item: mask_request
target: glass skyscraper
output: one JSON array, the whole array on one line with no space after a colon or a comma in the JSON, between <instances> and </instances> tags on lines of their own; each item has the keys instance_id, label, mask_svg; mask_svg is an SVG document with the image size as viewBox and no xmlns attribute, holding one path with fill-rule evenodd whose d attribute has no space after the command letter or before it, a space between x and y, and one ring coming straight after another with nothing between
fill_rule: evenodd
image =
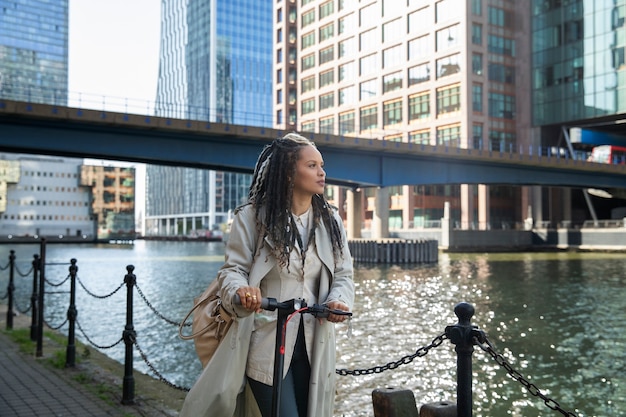
<instances>
[{"instance_id":1,"label":"glass skyscraper","mask_svg":"<svg viewBox=\"0 0 626 417\"><path fill-rule=\"evenodd\" d=\"M47 1L41 0L0 0L0 96L8 99L65 105L67 101L68 75L68 0Z\"/></svg>"},{"instance_id":2,"label":"glass skyscraper","mask_svg":"<svg viewBox=\"0 0 626 417\"><path fill-rule=\"evenodd\" d=\"M159 79L157 89L157 115L215 122L272 127L272 7L271 2L248 0L164 0L162 4L162 26ZM147 206L148 234L183 234L191 230L211 228L226 221L229 212L246 200L250 175L194 169L159 166L147 166Z\"/></svg>"}]
</instances>

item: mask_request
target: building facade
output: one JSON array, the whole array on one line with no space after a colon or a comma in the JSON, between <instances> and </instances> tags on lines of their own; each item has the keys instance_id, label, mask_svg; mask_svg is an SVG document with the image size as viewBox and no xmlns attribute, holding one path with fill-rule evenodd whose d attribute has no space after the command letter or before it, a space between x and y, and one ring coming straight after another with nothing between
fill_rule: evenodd
<instances>
[{"instance_id":1,"label":"building facade","mask_svg":"<svg viewBox=\"0 0 626 417\"><path fill-rule=\"evenodd\" d=\"M272 3L249 0L203 0L167 0L162 2L162 36L156 110L157 115L215 122L269 127L273 125L271 108L272 84L271 58L272 54ZM198 169L149 165L147 169L146 233L154 235L186 234L201 229L213 229L227 222L229 213L246 200L250 181L250 175L228 172L218 172Z\"/></svg>"},{"instance_id":2,"label":"building facade","mask_svg":"<svg viewBox=\"0 0 626 417\"><path fill-rule=\"evenodd\" d=\"M526 87L531 80L528 74L530 10L525 2L472 0L384 0L353 2L338 0L285 1L275 2L275 117L283 122L279 127L303 131L454 147L503 150L516 149L530 138L530 102ZM368 229L377 199L385 199L389 207L389 227L398 229L424 226L443 217L445 201L450 203L450 214L457 226L483 228L512 226L525 216L529 192L526 188L477 185L449 185L415 186L409 185L383 190L364 190L362 200L364 227ZM336 189L333 198L338 202L342 201L341 191Z\"/></svg>"},{"instance_id":3,"label":"building facade","mask_svg":"<svg viewBox=\"0 0 626 417\"><path fill-rule=\"evenodd\" d=\"M0 0L0 95L7 99L64 105L67 103L68 74L68 0L49 1L39 0Z\"/></svg>"}]
</instances>

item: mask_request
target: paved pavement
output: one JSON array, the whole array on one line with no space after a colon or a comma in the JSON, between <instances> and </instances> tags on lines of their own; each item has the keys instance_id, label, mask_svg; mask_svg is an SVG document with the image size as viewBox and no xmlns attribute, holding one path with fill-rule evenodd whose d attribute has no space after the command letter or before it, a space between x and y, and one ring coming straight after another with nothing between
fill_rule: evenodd
<instances>
[{"instance_id":1,"label":"paved pavement","mask_svg":"<svg viewBox=\"0 0 626 417\"><path fill-rule=\"evenodd\" d=\"M19 352L17 345L6 334L0 333L0 417L23 417L76 416L119 416L123 414L119 410L81 387L78 383L72 383L58 376L56 372L45 364L39 363L35 357Z\"/></svg>"}]
</instances>

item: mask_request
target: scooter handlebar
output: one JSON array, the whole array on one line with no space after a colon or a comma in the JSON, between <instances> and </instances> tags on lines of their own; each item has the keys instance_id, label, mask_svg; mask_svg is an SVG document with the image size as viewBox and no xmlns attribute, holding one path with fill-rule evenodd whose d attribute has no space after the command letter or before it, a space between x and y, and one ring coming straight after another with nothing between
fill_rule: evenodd
<instances>
[{"instance_id":1,"label":"scooter handlebar","mask_svg":"<svg viewBox=\"0 0 626 417\"><path fill-rule=\"evenodd\" d=\"M352 312L336 309L332 309L325 305L314 304L311 306L306 306L306 302L302 302L302 307L307 309L302 311L304 313L309 313L318 318L328 318L330 314L352 316ZM261 300L261 308L265 310L273 311L280 307L280 306L276 299L263 297ZM241 297L236 293L233 298L233 303L236 305L241 305Z\"/></svg>"}]
</instances>

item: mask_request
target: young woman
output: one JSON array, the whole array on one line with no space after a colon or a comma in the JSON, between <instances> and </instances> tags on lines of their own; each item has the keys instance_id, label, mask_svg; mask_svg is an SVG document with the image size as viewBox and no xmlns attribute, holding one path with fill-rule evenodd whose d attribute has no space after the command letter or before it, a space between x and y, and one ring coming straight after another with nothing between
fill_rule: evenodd
<instances>
[{"instance_id":1,"label":"young woman","mask_svg":"<svg viewBox=\"0 0 626 417\"><path fill-rule=\"evenodd\" d=\"M217 274L225 307L237 314L237 347L239 358L245 357L245 377L242 386L243 395L239 395L235 415L270 417L271 411L277 313L260 309L262 297L270 297L282 301L301 298L308 304L325 304L334 309L348 311L352 306L354 297L353 268L342 222L335 208L331 207L324 198L325 174L322 156L313 142L296 133L290 133L263 148L257 161L247 203L236 211L226 249L225 263ZM285 343L284 379L281 386L280 415L292 417L332 417L335 393L335 323L345 321L347 316L332 314L326 319L318 319L309 314L297 314L288 322ZM242 304L231 303L236 293Z\"/></svg>"}]
</instances>

